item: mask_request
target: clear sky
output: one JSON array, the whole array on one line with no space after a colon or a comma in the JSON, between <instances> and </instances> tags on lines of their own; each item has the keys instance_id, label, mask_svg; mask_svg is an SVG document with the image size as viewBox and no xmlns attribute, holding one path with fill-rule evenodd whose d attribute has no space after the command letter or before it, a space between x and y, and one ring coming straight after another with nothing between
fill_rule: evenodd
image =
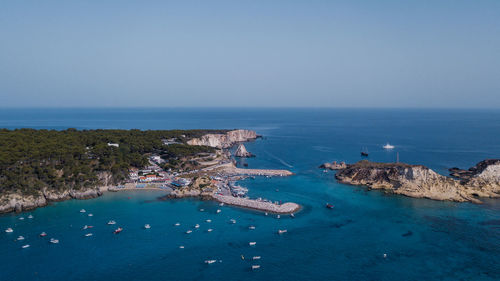
<instances>
[{"instance_id":1,"label":"clear sky","mask_svg":"<svg viewBox=\"0 0 500 281\"><path fill-rule=\"evenodd\" d=\"M186 106L281 106L306 107L500 107L500 0L485 0L345 1L255 1L136 1L114 0L77 1L1 0L0 5L0 107L84 107L109 106L118 107L149 106L167 107Z\"/></svg>"}]
</instances>

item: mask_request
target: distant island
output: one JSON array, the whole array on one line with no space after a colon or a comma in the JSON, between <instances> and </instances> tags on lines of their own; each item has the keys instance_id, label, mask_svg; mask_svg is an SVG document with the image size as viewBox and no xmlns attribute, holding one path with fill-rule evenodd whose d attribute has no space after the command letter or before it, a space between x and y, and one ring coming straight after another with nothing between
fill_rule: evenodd
<instances>
[{"instance_id":1,"label":"distant island","mask_svg":"<svg viewBox=\"0 0 500 281\"><path fill-rule=\"evenodd\" d=\"M354 164L324 164L319 167L333 169L337 170L335 177L340 183L366 186L372 189L381 189L396 194L406 195L410 197L452 201L481 203L479 197L486 197L495 198L500 196L500 160L496 159L488 159L480 162L475 166L467 170L462 170L458 168L454 168L450 169L452 178L441 175L426 167L421 165L413 165L401 163L378 163L365 160L360 161Z\"/></svg>"},{"instance_id":2,"label":"distant island","mask_svg":"<svg viewBox=\"0 0 500 281\"><path fill-rule=\"evenodd\" d=\"M229 204L279 213L292 213L300 207L294 203L277 204L263 199L255 200L245 198L246 189L235 185L236 181L246 176L264 175L269 176L289 176L291 172L284 170L257 170L236 168L228 148L236 144L258 138L254 131L242 130L85 130L68 129L60 131L55 130L18 129L14 130L0 129L0 212L23 211L44 206L53 201L95 198L107 191L114 191L134 189L160 189L169 191L169 197L180 197L193 196L212 199Z\"/></svg>"}]
</instances>

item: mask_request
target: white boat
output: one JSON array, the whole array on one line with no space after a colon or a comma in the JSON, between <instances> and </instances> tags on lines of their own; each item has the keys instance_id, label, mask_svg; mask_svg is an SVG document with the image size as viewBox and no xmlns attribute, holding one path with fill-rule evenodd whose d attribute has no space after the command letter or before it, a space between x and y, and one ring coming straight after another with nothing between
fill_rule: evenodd
<instances>
[{"instance_id":1,"label":"white boat","mask_svg":"<svg viewBox=\"0 0 500 281\"><path fill-rule=\"evenodd\" d=\"M93 235L92 233L89 233L85 234L85 237L89 237Z\"/></svg>"},{"instance_id":2,"label":"white boat","mask_svg":"<svg viewBox=\"0 0 500 281\"><path fill-rule=\"evenodd\" d=\"M210 264L214 263L217 261L215 260L205 260L205 263Z\"/></svg>"},{"instance_id":3,"label":"white boat","mask_svg":"<svg viewBox=\"0 0 500 281\"><path fill-rule=\"evenodd\" d=\"M182 246L179 246L180 249L184 249L184 246L180 245Z\"/></svg>"},{"instance_id":4,"label":"white boat","mask_svg":"<svg viewBox=\"0 0 500 281\"><path fill-rule=\"evenodd\" d=\"M180 223L178 222L173 225L177 226L180 226Z\"/></svg>"},{"instance_id":5,"label":"white boat","mask_svg":"<svg viewBox=\"0 0 500 281\"><path fill-rule=\"evenodd\" d=\"M29 219L33 219L33 216L31 215L28 216Z\"/></svg>"},{"instance_id":6,"label":"white boat","mask_svg":"<svg viewBox=\"0 0 500 281\"><path fill-rule=\"evenodd\" d=\"M18 236L17 240L20 241L26 239L22 236Z\"/></svg>"},{"instance_id":7,"label":"white boat","mask_svg":"<svg viewBox=\"0 0 500 281\"><path fill-rule=\"evenodd\" d=\"M192 230L188 230L187 229L186 234L188 234L192 233Z\"/></svg>"},{"instance_id":8,"label":"white boat","mask_svg":"<svg viewBox=\"0 0 500 281\"><path fill-rule=\"evenodd\" d=\"M280 219L280 215L277 215L277 219Z\"/></svg>"},{"instance_id":9,"label":"white boat","mask_svg":"<svg viewBox=\"0 0 500 281\"><path fill-rule=\"evenodd\" d=\"M292 213L289 215L293 218L295 218L295 217L294 213Z\"/></svg>"},{"instance_id":10,"label":"white boat","mask_svg":"<svg viewBox=\"0 0 500 281\"><path fill-rule=\"evenodd\" d=\"M107 224L110 225L114 225L117 223L113 220L110 221L109 220Z\"/></svg>"},{"instance_id":11,"label":"white boat","mask_svg":"<svg viewBox=\"0 0 500 281\"><path fill-rule=\"evenodd\" d=\"M208 229L207 232L212 232L214 230L212 229Z\"/></svg>"},{"instance_id":12,"label":"white boat","mask_svg":"<svg viewBox=\"0 0 500 281\"><path fill-rule=\"evenodd\" d=\"M88 214L89 217L93 217L93 214Z\"/></svg>"},{"instance_id":13,"label":"white boat","mask_svg":"<svg viewBox=\"0 0 500 281\"><path fill-rule=\"evenodd\" d=\"M49 242L54 244L58 244L59 242L59 240L57 239L51 238Z\"/></svg>"},{"instance_id":14,"label":"white boat","mask_svg":"<svg viewBox=\"0 0 500 281\"><path fill-rule=\"evenodd\" d=\"M23 249L28 248L31 246L28 244L22 246Z\"/></svg>"},{"instance_id":15,"label":"white boat","mask_svg":"<svg viewBox=\"0 0 500 281\"><path fill-rule=\"evenodd\" d=\"M387 144L383 146L383 148L388 150L396 148L395 147L395 146L388 143Z\"/></svg>"},{"instance_id":16,"label":"white boat","mask_svg":"<svg viewBox=\"0 0 500 281\"><path fill-rule=\"evenodd\" d=\"M211 223L212 221L209 219L206 220L207 223Z\"/></svg>"},{"instance_id":17,"label":"white boat","mask_svg":"<svg viewBox=\"0 0 500 281\"><path fill-rule=\"evenodd\" d=\"M202 212L204 212L204 209L200 209L199 211Z\"/></svg>"},{"instance_id":18,"label":"white boat","mask_svg":"<svg viewBox=\"0 0 500 281\"><path fill-rule=\"evenodd\" d=\"M85 209L81 209L80 212L81 213L85 213L87 211Z\"/></svg>"},{"instance_id":19,"label":"white boat","mask_svg":"<svg viewBox=\"0 0 500 281\"><path fill-rule=\"evenodd\" d=\"M150 229L151 228L150 224L145 224L144 227L146 229Z\"/></svg>"},{"instance_id":20,"label":"white boat","mask_svg":"<svg viewBox=\"0 0 500 281\"><path fill-rule=\"evenodd\" d=\"M268 214L269 213L265 212L265 216L268 216Z\"/></svg>"},{"instance_id":21,"label":"white boat","mask_svg":"<svg viewBox=\"0 0 500 281\"><path fill-rule=\"evenodd\" d=\"M260 267L260 265L252 265L251 269L252 267L252 271L253 270L259 269Z\"/></svg>"},{"instance_id":22,"label":"white boat","mask_svg":"<svg viewBox=\"0 0 500 281\"><path fill-rule=\"evenodd\" d=\"M12 228L8 228L4 231L7 233L12 233L13 231L13 229Z\"/></svg>"},{"instance_id":23,"label":"white boat","mask_svg":"<svg viewBox=\"0 0 500 281\"><path fill-rule=\"evenodd\" d=\"M261 258L261 256L253 256L253 258L251 259L256 260L260 260Z\"/></svg>"},{"instance_id":24,"label":"white boat","mask_svg":"<svg viewBox=\"0 0 500 281\"><path fill-rule=\"evenodd\" d=\"M236 220L234 219L230 219L230 223L235 224L236 222Z\"/></svg>"},{"instance_id":25,"label":"white boat","mask_svg":"<svg viewBox=\"0 0 500 281\"><path fill-rule=\"evenodd\" d=\"M43 232L42 233L41 232L39 236L41 237L44 237L48 235L44 232Z\"/></svg>"},{"instance_id":26,"label":"white boat","mask_svg":"<svg viewBox=\"0 0 500 281\"><path fill-rule=\"evenodd\" d=\"M216 213L220 213L222 211L219 209L217 209Z\"/></svg>"},{"instance_id":27,"label":"white boat","mask_svg":"<svg viewBox=\"0 0 500 281\"><path fill-rule=\"evenodd\" d=\"M285 230L278 230L278 234L282 234L287 232L286 228Z\"/></svg>"},{"instance_id":28,"label":"white boat","mask_svg":"<svg viewBox=\"0 0 500 281\"><path fill-rule=\"evenodd\" d=\"M198 224L197 224L193 227L198 228L201 226Z\"/></svg>"},{"instance_id":29,"label":"white boat","mask_svg":"<svg viewBox=\"0 0 500 281\"><path fill-rule=\"evenodd\" d=\"M24 220L24 217L20 217L19 220Z\"/></svg>"},{"instance_id":30,"label":"white boat","mask_svg":"<svg viewBox=\"0 0 500 281\"><path fill-rule=\"evenodd\" d=\"M256 229L256 227L252 225L248 227L250 228L248 229L252 230Z\"/></svg>"},{"instance_id":31,"label":"white boat","mask_svg":"<svg viewBox=\"0 0 500 281\"><path fill-rule=\"evenodd\" d=\"M256 245L256 242L249 242L249 245L252 246Z\"/></svg>"},{"instance_id":32,"label":"white boat","mask_svg":"<svg viewBox=\"0 0 500 281\"><path fill-rule=\"evenodd\" d=\"M220 203L219 206L224 206L224 203Z\"/></svg>"}]
</instances>

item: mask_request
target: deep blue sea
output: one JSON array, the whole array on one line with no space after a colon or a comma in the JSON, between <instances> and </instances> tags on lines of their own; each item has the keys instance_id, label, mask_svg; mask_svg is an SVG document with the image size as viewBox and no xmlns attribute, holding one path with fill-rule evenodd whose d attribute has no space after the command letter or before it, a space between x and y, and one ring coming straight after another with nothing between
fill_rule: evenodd
<instances>
[{"instance_id":1,"label":"deep blue sea","mask_svg":"<svg viewBox=\"0 0 500 281\"><path fill-rule=\"evenodd\" d=\"M398 152L400 161L428 166L443 174L451 167L467 168L484 159L500 157L500 111L486 110L348 109L0 109L0 127L10 128L89 129L103 128L144 129L242 128L255 130L265 138L246 144L247 149L258 157L246 160L250 168L275 168L292 170L296 175L285 178L260 178L244 180L241 184L248 187L250 196L297 202L305 208L293 218L269 216L253 211L218 205L209 201L185 200L158 201L159 192L147 191L108 193L98 199L58 202L28 213L0 215L0 280L500 280L500 200L485 200L482 205L415 199L336 183L333 172L324 173L318 167L321 163L334 160L352 162L360 160L360 148L367 147L372 161L395 161ZM106 222L113 219L126 230L115 236ZM93 225L93 237L85 237L81 227L86 224ZM381 148L387 141L396 146L395 151L386 151ZM60 244L48 244L48 237L59 238ZM325 202L335 204L335 210L325 209ZM288 233L281 235L276 234L278 229L287 229ZM4 233L6 227L14 227L14 233ZM262 265L259 270L250 270L252 264ZM45 239L37 236L42 231L49 233ZM14 241L19 234L25 237L25 241ZM95 216L78 213L83 208ZM203 262L215 258L216 263L208 265ZM145 223L151 224L151 230L142 229ZM252 261L251 256L261 256L260 261ZM20 249L23 244L31 244L29 249ZM228 223L231 218L237 219L236 225ZM258 242L254 247L248 246L250 241ZM249 230L248 225L256 225L256 230ZM193 229L193 234L185 234L186 229ZM200 224L200 228L194 231L194 224Z\"/></svg>"}]
</instances>

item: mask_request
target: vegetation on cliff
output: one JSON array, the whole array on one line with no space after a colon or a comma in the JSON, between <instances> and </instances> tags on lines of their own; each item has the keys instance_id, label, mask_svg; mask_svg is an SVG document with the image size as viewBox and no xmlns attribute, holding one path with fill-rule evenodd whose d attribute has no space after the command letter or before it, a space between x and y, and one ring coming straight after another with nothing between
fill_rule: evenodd
<instances>
[{"instance_id":1,"label":"vegetation on cliff","mask_svg":"<svg viewBox=\"0 0 500 281\"><path fill-rule=\"evenodd\" d=\"M130 167L140 168L148 164L147 156L152 153L161 155L165 159L174 161L179 158L209 152L213 152L213 148L201 146L194 147L185 144L187 140L210 133L223 133L223 130L150 130L146 131L136 130L83 130L69 129L60 131L52 130L18 129L14 130L0 129L0 194L5 193L20 192L26 195L37 194L44 188L55 190L77 189L99 185L98 172L111 172L113 182L117 183L126 178ZM164 145L161 139L176 139L177 144Z\"/></svg>"}]
</instances>

